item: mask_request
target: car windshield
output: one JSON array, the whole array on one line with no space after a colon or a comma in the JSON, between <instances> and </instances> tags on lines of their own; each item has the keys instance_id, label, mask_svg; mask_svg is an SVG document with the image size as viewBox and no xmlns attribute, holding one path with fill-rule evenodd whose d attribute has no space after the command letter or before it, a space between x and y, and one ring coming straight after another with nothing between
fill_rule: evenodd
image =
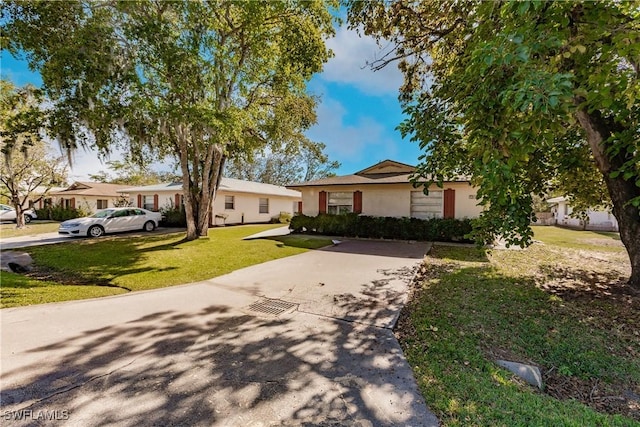
<instances>
[{"instance_id":1,"label":"car windshield","mask_svg":"<svg viewBox=\"0 0 640 427\"><path fill-rule=\"evenodd\" d=\"M97 212L93 215L90 217L97 218L105 218L113 214L114 210L112 209L105 209L107 210L102 210Z\"/></svg>"}]
</instances>

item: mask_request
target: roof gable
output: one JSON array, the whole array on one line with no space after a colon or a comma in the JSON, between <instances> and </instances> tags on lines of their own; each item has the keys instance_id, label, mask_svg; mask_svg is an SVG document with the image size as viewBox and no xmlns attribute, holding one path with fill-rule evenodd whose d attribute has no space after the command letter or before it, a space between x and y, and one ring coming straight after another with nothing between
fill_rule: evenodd
<instances>
[{"instance_id":1,"label":"roof gable","mask_svg":"<svg viewBox=\"0 0 640 427\"><path fill-rule=\"evenodd\" d=\"M223 177L221 180L218 192L237 193L247 193L298 198L302 195L298 191L287 189L286 187L269 184ZM145 186L124 188L121 192L126 193L171 192L173 193L182 191L182 183L178 182L167 183Z\"/></svg>"},{"instance_id":2,"label":"roof gable","mask_svg":"<svg viewBox=\"0 0 640 427\"><path fill-rule=\"evenodd\" d=\"M415 167L410 165L387 159L371 166L367 168L355 173L355 175L361 175L399 174L409 174L415 172Z\"/></svg>"},{"instance_id":3,"label":"roof gable","mask_svg":"<svg viewBox=\"0 0 640 427\"><path fill-rule=\"evenodd\" d=\"M83 182L77 181L63 190L51 193L53 195L62 195L60 196L71 195L100 196L115 197L119 197L118 191L127 187L126 185L92 182Z\"/></svg>"},{"instance_id":4,"label":"roof gable","mask_svg":"<svg viewBox=\"0 0 640 427\"><path fill-rule=\"evenodd\" d=\"M94 183L76 181L71 185L69 187L65 189L66 191L79 190L92 188L92 184Z\"/></svg>"}]
</instances>

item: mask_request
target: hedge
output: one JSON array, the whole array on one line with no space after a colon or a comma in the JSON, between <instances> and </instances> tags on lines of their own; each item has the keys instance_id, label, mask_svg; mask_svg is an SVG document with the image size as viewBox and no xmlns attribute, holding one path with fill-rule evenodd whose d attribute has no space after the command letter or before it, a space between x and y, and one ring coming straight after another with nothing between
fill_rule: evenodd
<instances>
[{"instance_id":1,"label":"hedge","mask_svg":"<svg viewBox=\"0 0 640 427\"><path fill-rule=\"evenodd\" d=\"M295 233L301 233L331 235L349 237L396 239L401 240L411 240L457 242L473 242L467 236L472 230L471 219L428 219L364 216L356 214L333 215L321 214L315 217L297 215L292 218L290 228Z\"/></svg>"},{"instance_id":2,"label":"hedge","mask_svg":"<svg viewBox=\"0 0 640 427\"><path fill-rule=\"evenodd\" d=\"M76 218L83 217L90 215L90 213L83 210L84 209L69 208L65 208L61 206L53 206L51 207L47 207L40 209L35 210L38 219L47 219L57 221L63 221Z\"/></svg>"},{"instance_id":3,"label":"hedge","mask_svg":"<svg viewBox=\"0 0 640 427\"><path fill-rule=\"evenodd\" d=\"M160 226L165 227L186 227L186 214L184 209L180 208L176 208L171 206L161 209L162 217L160 222Z\"/></svg>"}]
</instances>

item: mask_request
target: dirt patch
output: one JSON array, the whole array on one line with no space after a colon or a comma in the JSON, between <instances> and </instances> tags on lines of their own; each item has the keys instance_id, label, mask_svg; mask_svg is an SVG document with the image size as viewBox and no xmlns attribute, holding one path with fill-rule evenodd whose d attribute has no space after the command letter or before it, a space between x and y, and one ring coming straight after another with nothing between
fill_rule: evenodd
<instances>
[{"instance_id":1,"label":"dirt patch","mask_svg":"<svg viewBox=\"0 0 640 427\"><path fill-rule=\"evenodd\" d=\"M578 378L565 376L553 371L543 372L543 380L545 384L545 388L544 392L560 400L575 399L593 408L598 411L613 414L620 414L636 420L640 421L640 391L637 386L635 390L631 390L629 386L625 386L617 384L605 384L596 379L588 380L582 380Z\"/></svg>"}]
</instances>

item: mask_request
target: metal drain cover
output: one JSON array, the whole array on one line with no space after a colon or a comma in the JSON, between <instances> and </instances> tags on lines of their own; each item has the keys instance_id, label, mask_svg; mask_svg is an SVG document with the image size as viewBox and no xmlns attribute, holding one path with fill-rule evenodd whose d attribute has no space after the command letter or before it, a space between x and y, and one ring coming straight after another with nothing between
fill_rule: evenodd
<instances>
[{"instance_id":1,"label":"metal drain cover","mask_svg":"<svg viewBox=\"0 0 640 427\"><path fill-rule=\"evenodd\" d=\"M276 299L262 299L248 306L247 309L249 311L274 316L278 316L284 313L292 311L296 308L298 304L280 300Z\"/></svg>"}]
</instances>

